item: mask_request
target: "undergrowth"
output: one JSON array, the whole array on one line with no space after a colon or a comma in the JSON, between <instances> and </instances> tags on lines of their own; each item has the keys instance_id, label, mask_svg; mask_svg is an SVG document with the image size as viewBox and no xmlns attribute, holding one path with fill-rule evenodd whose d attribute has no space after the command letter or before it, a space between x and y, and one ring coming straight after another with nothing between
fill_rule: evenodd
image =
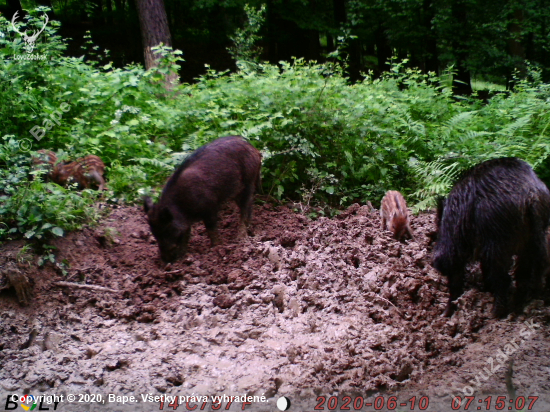
<instances>
[{"instance_id":1,"label":"undergrowth","mask_svg":"<svg viewBox=\"0 0 550 412\"><path fill-rule=\"evenodd\" d=\"M157 49L164 56L157 68L147 71L137 64L115 69L108 61L108 55L89 43L81 58L64 57L65 40L57 35L58 23L50 22L33 51L48 57L40 61L17 60L12 56L25 54L19 35L12 31L9 22L0 16L0 30L7 35L0 39L0 185L0 238L19 235L31 239L59 236L94 219L95 192L63 188L39 179L29 180L31 152L45 148L72 159L88 154L97 154L105 161L108 186L107 202L135 202L145 193L158 193L166 179L189 152L218 137L233 134L243 135L263 153L262 192L278 199L306 200L308 205L316 202L338 207L369 200L376 206L386 190L400 190L417 210L433 207L436 196L445 194L461 171L483 160L503 156L518 156L528 161L544 179L550 178L549 166L550 140L550 86L541 82L539 72L531 67L529 79L517 79L515 91L494 97L486 104L477 99L453 99L447 81L407 66L407 61L393 62L391 70L378 80L367 76L364 81L350 85L341 62L319 64L298 59L291 62L240 64L237 73L208 71L193 84L182 84L167 92L163 80L164 74L186 68L178 52L162 46ZM41 9L30 14L25 24L28 29L41 24Z\"/></svg>"}]
</instances>

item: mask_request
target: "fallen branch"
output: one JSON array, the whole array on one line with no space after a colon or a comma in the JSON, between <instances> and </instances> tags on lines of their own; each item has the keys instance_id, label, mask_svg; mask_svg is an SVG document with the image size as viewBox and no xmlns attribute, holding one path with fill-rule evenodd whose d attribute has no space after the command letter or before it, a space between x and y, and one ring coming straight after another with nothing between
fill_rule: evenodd
<instances>
[{"instance_id":1,"label":"fallen branch","mask_svg":"<svg viewBox=\"0 0 550 412\"><path fill-rule=\"evenodd\" d=\"M164 272L162 273L165 275L173 274L177 274L182 272L186 269L178 269L176 270Z\"/></svg>"},{"instance_id":2,"label":"fallen branch","mask_svg":"<svg viewBox=\"0 0 550 412\"><path fill-rule=\"evenodd\" d=\"M386 302L393 306L399 314L400 316L404 318L403 314L401 312L397 307L397 306L387 299L374 293L373 292L373 296Z\"/></svg>"},{"instance_id":3,"label":"fallen branch","mask_svg":"<svg viewBox=\"0 0 550 412\"><path fill-rule=\"evenodd\" d=\"M59 281L54 283L55 285L60 286L78 288L82 289L86 289L100 291L114 293L120 293L120 290L113 289L99 286L93 285L74 283L70 282Z\"/></svg>"}]
</instances>

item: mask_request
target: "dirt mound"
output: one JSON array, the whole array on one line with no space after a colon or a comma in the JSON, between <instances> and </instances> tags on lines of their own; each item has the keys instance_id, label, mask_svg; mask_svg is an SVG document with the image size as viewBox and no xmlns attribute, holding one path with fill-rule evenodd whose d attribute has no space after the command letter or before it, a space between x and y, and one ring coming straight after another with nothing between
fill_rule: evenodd
<instances>
[{"instance_id":1,"label":"dirt mound","mask_svg":"<svg viewBox=\"0 0 550 412\"><path fill-rule=\"evenodd\" d=\"M222 245L210 249L202 223L194 226L188 256L172 265L164 266L140 208L116 208L96 229L86 229L56 241L58 260L71 264L66 278L51 267L26 269L34 282L34 299L29 307L20 307L12 290L0 293L0 393L110 394L221 395L261 395L270 398L286 395L313 409L319 395L387 396L392 393L431 395L430 404L451 405L447 393L459 394L478 370L484 370L487 358L521 332L525 319L536 323L535 333L523 340L514 354L516 372L513 382L519 394L549 397L548 309L535 302L520 316L498 321L491 318L492 296L477 290L480 274L473 266L467 291L459 300L459 307L452 319L441 318L448 296L446 282L430 265L431 234L434 230L432 213L412 218L415 240L400 244L380 229L379 212L355 204L336 218L312 221L287 207L255 206L254 236L245 241L237 241L237 212L229 206L220 223ZM492 391L506 396L505 367L474 388L476 397ZM58 281L96 285L105 289L85 289L73 286L59 286ZM20 246L19 242L2 246L2 257ZM146 403L143 410L159 410Z\"/></svg>"}]
</instances>

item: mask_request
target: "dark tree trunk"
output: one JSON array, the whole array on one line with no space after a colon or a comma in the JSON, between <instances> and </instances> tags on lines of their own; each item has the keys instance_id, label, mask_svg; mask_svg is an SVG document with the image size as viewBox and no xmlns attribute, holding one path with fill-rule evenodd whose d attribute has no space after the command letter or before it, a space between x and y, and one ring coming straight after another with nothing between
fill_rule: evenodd
<instances>
[{"instance_id":1,"label":"dark tree trunk","mask_svg":"<svg viewBox=\"0 0 550 412\"><path fill-rule=\"evenodd\" d=\"M306 31L306 35L308 44L307 49L306 59L311 60L319 61L320 57L319 31L317 30L311 29Z\"/></svg>"},{"instance_id":2,"label":"dark tree trunk","mask_svg":"<svg viewBox=\"0 0 550 412\"><path fill-rule=\"evenodd\" d=\"M271 7L268 6L267 23L268 30L267 49L267 54L270 62L276 63L282 60L289 61L293 58L304 58L307 60L318 60L320 56L319 35L317 30L309 30L301 28L293 21L281 18L277 15L276 11L270 13Z\"/></svg>"},{"instance_id":3,"label":"dark tree trunk","mask_svg":"<svg viewBox=\"0 0 550 412\"><path fill-rule=\"evenodd\" d=\"M326 33L327 41L327 51L330 52L334 51L335 43L334 45L334 40L331 34L330 33Z\"/></svg>"},{"instance_id":4,"label":"dark tree trunk","mask_svg":"<svg viewBox=\"0 0 550 412\"><path fill-rule=\"evenodd\" d=\"M128 63L132 62L141 61L144 57L144 47L141 41L136 41L142 34L139 18L139 14L135 0L121 0L121 11L123 14L123 21L125 25L125 32L126 39L125 51L127 48L126 60Z\"/></svg>"},{"instance_id":5,"label":"dark tree trunk","mask_svg":"<svg viewBox=\"0 0 550 412\"><path fill-rule=\"evenodd\" d=\"M108 15L105 20L106 20L107 23L114 23L113 15L112 0L105 0L106 2L107 13Z\"/></svg>"},{"instance_id":6,"label":"dark tree trunk","mask_svg":"<svg viewBox=\"0 0 550 412\"><path fill-rule=\"evenodd\" d=\"M433 30L432 26L432 22L435 16L433 4L433 0L424 0L423 4L424 20L424 25L428 33L429 33L426 39L426 48L425 63L424 70L427 72L431 71L438 74L439 70L439 63L438 58L436 36Z\"/></svg>"},{"instance_id":7,"label":"dark tree trunk","mask_svg":"<svg viewBox=\"0 0 550 412\"><path fill-rule=\"evenodd\" d=\"M384 28L381 26L379 26L375 33L376 52L378 63L379 72L381 73L389 70L389 66L388 62L392 55L392 50L388 43Z\"/></svg>"},{"instance_id":8,"label":"dark tree trunk","mask_svg":"<svg viewBox=\"0 0 550 412\"><path fill-rule=\"evenodd\" d=\"M101 0L96 0L94 1L97 7L95 9L94 15L92 16L92 20L95 26L102 26L106 23L105 16L103 10L103 1Z\"/></svg>"},{"instance_id":9,"label":"dark tree trunk","mask_svg":"<svg viewBox=\"0 0 550 412\"><path fill-rule=\"evenodd\" d=\"M453 49L456 59L456 75L453 82L453 94L458 95L469 95L472 93L471 82L471 76L469 71L466 66L466 62L468 55L468 51L466 48L466 41L468 37L467 22L467 11L466 2L461 0L454 0L452 7L452 14L457 30L452 42Z\"/></svg>"},{"instance_id":10,"label":"dark tree trunk","mask_svg":"<svg viewBox=\"0 0 550 412\"><path fill-rule=\"evenodd\" d=\"M526 69L524 63L526 56L525 49L521 41L522 28L522 24L524 19L524 15L523 10L518 9L514 10L514 11L512 20L508 27L510 35L508 42L508 48L509 52L513 59L515 68L519 70L523 75Z\"/></svg>"},{"instance_id":11,"label":"dark tree trunk","mask_svg":"<svg viewBox=\"0 0 550 412\"><path fill-rule=\"evenodd\" d=\"M116 11L116 13L120 16L118 17L124 19L124 6L122 0L114 0Z\"/></svg>"},{"instance_id":12,"label":"dark tree trunk","mask_svg":"<svg viewBox=\"0 0 550 412\"><path fill-rule=\"evenodd\" d=\"M360 79L361 61L361 44L359 39L349 39L346 51L349 57L349 73L350 79L354 82ZM333 0L333 10L336 29L339 29L347 20L346 0Z\"/></svg>"},{"instance_id":13,"label":"dark tree trunk","mask_svg":"<svg viewBox=\"0 0 550 412\"><path fill-rule=\"evenodd\" d=\"M146 69L150 69L158 64L158 57L152 52L151 48L157 46L161 43L167 46L172 46L172 42L163 0L136 0L137 9L138 11L142 37L142 44L144 51L145 65Z\"/></svg>"},{"instance_id":14,"label":"dark tree trunk","mask_svg":"<svg viewBox=\"0 0 550 412\"><path fill-rule=\"evenodd\" d=\"M18 17L23 18L22 8L20 0L7 0L8 9L7 10L7 14L6 18L9 20L11 19L15 12L19 12Z\"/></svg>"},{"instance_id":15,"label":"dark tree trunk","mask_svg":"<svg viewBox=\"0 0 550 412\"><path fill-rule=\"evenodd\" d=\"M347 19L345 3L345 0L333 0L333 7L334 19L336 27L336 29L339 29L341 24L346 22Z\"/></svg>"},{"instance_id":16,"label":"dark tree trunk","mask_svg":"<svg viewBox=\"0 0 550 412\"><path fill-rule=\"evenodd\" d=\"M349 56L349 72L350 80L355 83L361 79L361 62L362 56L361 43L359 39L350 39L348 48Z\"/></svg>"}]
</instances>

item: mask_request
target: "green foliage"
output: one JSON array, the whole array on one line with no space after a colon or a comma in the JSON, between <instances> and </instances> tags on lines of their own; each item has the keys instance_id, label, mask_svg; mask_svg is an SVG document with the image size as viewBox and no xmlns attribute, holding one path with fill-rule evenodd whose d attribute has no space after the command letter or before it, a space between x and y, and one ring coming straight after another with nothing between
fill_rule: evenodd
<instances>
[{"instance_id":1,"label":"green foliage","mask_svg":"<svg viewBox=\"0 0 550 412\"><path fill-rule=\"evenodd\" d=\"M258 33L265 21L265 16L266 8L264 3L258 10L246 4L244 6L244 10L247 16L247 21L242 29L237 29L234 35L229 37L234 45L228 49L231 56L237 61L253 62L258 63L259 61L259 57L262 51L261 47L257 46L257 43L261 38Z\"/></svg>"},{"instance_id":2,"label":"green foliage","mask_svg":"<svg viewBox=\"0 0 550 412\"><path fill-rule=\"evenodd\" d=\"M28 154L21 149L14 136L5 135L0 146L0 199L0 239L21 236L27 239L42 241L54 236L63 236L64 232L81 228L83 224L94 220L95 214L92 206L96 196L90 191L85 191L79 194L52 183L44 183L36 176L33 181L28 181L30 159Z\"/></svg>"},{"instance_id":3,"label":"green foliage","mask_svg":"<svg viewBox=\"0 0 550 412\"><path fill-rule=\"evenodd\" d=\"M119 69L103 61L106 55L91 44L87 45L88 54L78 58L61 57L64 40L56 36L53 21L48 37L35 47L52 58L41 61L0 60L0 126L3 134L0 149L0 236L19 236L40 240L59 235L94 220L93 202L99 194L94 191L78 191L43 182L40 176L29 182L30 150L49 149L70 160L88 154L98 154L105 163L109 202L134 202L147 192L156 196L166 180L187 155L200 146L221 136L235 134L243 135L263 153L262 179L264 193L279 199L292 199L304 202L309 208L321 203L336 206L368 201L377 204L387 189L401 190L418 209L430 207L437 195L445 194L461 171L481 161L500 156L517 156L529 161L543 178L550 178L550 86L542 82L540 69L529 67L529 78L516 77L514 92L496 95L486 104L478 100L453 100L445 80L409 67L407 61L392 61L390 71L378 79L367 77L360 82L350 85L340 64L346 62L345 55L332 55L341 62L320 64L299 59L274 65L264 63L244 64L236 74L209 70L193 84L179 84L167 91L163 80L179 69L180 53L160 45L155 51L162 56L157 67L148 71L134 64ZM38 141L30 132L35 127L44 127L44 133ZM5 47L18 47L16 42L4 40ZM7 22L0 17L0 27Z\"/></svg>"},{"instance_id":4,"label":"green foliage","mask_svg":"<svg viewBox=\"0 0 550 412\"><path fill-rule=\"evenodd\" d=\"M316 192L316 198L336 204L380 198L386 189L411 186L413 177L409 163L413 157L429 158L431 151L428 137L433 123L446 118L455 110L447 95L439 91L436 78L399 65L386 78L375 80L369 79L351 86L343 78L340 67L329 64L320 65L297 60L293 64L282 62L280 67L266 64L258 64L258 70L249 70L244 66L239 73L225 75L211 71L196 84L189 87L190 98L182 98L178 103L184 111L184 121L194 124L183 142L195 147L224 134L243 134L264 152L263 177L266 192L277 197L300 198L304 193L303 184L312 187L318 180L325 181ZM326 181L327 175L335 181Z\"/></svg>"},{"instance_id":5,"label":"green foliage","mask_svg":"<svg viewBox=\"0 0 550 412\"><path fill-rule=\"evenodd\" d=\"M434 147L435 160L431 162L418 162L415 166L415 172L420 179L419 188L415 194L421 201L416 208L421 209L434 205L437 196L446 194L461 171L492 158L515 156L523 159L532 165L542 178L548 182L548 161L550 157L550 85L540 82L540 71L531 68L530 75L531 79L517 79L517 88L509 96L497 95L485 105L476 107L464 106L461 112L450 118L439 126L441 138Z\"/></svg>"}]
</instances>

